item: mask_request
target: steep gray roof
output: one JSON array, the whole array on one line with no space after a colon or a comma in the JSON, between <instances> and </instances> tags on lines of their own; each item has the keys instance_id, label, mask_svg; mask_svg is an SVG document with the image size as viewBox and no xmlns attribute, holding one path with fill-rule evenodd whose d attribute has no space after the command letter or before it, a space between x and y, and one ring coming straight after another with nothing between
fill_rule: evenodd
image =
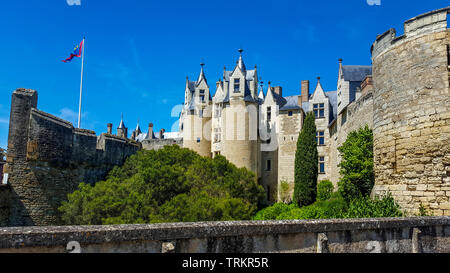
<instances>
[{"instance_id":1,"label":"steep gray roof","mask_svg":"<svg viewBox=\"0 0 450 273\"><path fill-rule=\"evenodd\" d=\"M372 67L370 66L364 66L348 65L344 65L342 68L343 75L345 81L354 81L359 82L363 81L366 76L372 74Z\"/></svg>"},{"instance_id":2,"label":"steep gray roof","mask_svg":"<svg viewBox=\"0 0 450 273\"><path fill-rule=\"evenodd\" d=\"M305 112L305 113L309 112L309 102L302 102L302 108Z\"/></svg>"},{"instance_id":3,"label":"steep gray roof","mask_svg":"<svg viewBox=\"0 0 450 273\"><path fill-rule=\"evenodd\" d=\"M279 110L281 111L288 110L299 110L300 108L298 105L298 96L286 96L288 97L284 97L284 98L286 102Z\"/></svg>"},{"instance_id":4,"label":"steep gray roof","mask_svg":"<svg viewBox=\"0 0 450 273\"><path fill-rule=\"evenodd\" d=\"M330 92L325 92L325 95L328 97L329 101L330 110L329 113L329 117L330 125L337 117L337 91L328 91Z\"/></svg>"}]
</instances>

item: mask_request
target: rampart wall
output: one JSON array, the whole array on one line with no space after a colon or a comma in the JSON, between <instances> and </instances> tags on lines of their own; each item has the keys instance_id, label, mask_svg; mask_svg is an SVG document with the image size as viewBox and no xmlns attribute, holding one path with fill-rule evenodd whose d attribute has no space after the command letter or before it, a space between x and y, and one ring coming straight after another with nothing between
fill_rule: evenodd
<instances>
[{"instance_id":1,"label":"rampart wall","mask_svg":"<svg viewBox=\"0 0 450 273\"><path fill-rule=\"evenodd\" d=\"M13 93L11 107L7 162L4 173L8 173L8 184L10 188L10 205L9 226L46 225L54 225L60 223L58 208L63 200L67 199L67 194L73 192L81 182L92 184L105 178L106 174L116 165L122 165L126 158L139 150L140 144L113 135L103 134L98 137L92 131L73 128L71 123L41 111L37 110L37 91L25 89L18 89Z\"/></svg>"},{"instance_id":2,"label":"rampart wall","mask_svg":"<svg viewBox=\"0 0 450 273\"><path fill-rule=\"evenodd\" d=\"M449 91L450 69L450 32L447 28L447 15L450 11L450 7L421 15L405 22L405 34L397 38L393 29L379 36L372 47L374 91L374 160L375 180L374 195L382 195L390 191L407 214L417 214L421 206L435 215L450 215L450 95Z\"/></svg>"}]
</instances>

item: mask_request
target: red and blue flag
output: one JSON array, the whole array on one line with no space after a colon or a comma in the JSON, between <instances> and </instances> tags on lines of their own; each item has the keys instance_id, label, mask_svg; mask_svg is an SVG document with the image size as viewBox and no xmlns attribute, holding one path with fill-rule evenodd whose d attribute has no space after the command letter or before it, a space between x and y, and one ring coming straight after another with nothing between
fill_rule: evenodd
<instances>
[{"instance_id":1,"label":"red and blue flag","mask_svg":"<svg viewBox=\"0 0 450 273\"><path fill-rule=\"evenodd\" d=\"M66 63L66 62L70 62L74 57L81 57L84 40L83 38L83 40L80 44L75 47L73 51L70 55L70 57L64 60L61 60Z\"/></svg>"}]
</instances>

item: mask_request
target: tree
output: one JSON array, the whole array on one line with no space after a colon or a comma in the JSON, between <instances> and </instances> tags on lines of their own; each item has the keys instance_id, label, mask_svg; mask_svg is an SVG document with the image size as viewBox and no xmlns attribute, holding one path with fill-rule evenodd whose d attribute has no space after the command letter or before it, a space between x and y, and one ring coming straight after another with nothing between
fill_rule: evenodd
<instances>
[{"instance_id":1,"label":"tree","mask_svg":"<svg viewBox=\"0 0 450 273\"><path fill-rule=\"evenodd\" d=\"M369 196L374 185L373 156L373 132L367 125L364 127L350 133L342 146L338 148L338 149L341 154L342 160L340 164L340 173L342 177L338 184L340 193L345 200L349 202L353 199Z\"/></svg>"},{"instance_id":2,"label":"tree","mask_svg":"<svg viewBox=\"0 0 450 273\"><path fill-rule=\"evenodd\" d=\"M81 184L76 191L68 195L68 199L60 208L63 221L70 225L125 224L194 221L249 220L257 209L258 203L264 196L264 189L257 184L255 174L244 168L239 169L228 161L222 156L217 156L213 159L202 157L193 151L175 146L167 146L159 151L147 151L143 150L128 158L122 167L116 167L110 172L105 181L98 182L94 185Z\"/></svg>"},{"instance_id":3,"label":"tree","mask_svg":"<svg viewBox=\"0 0 450 273\"><path fill-rule=\"evenodd\" d=\"M315 115L311 112L306 115L303 127L299 135L295 159L295 175L294 194L293 201L301 207L303 206L307 206L314 203L316 199L317 191L318 163L318 156L316 134Z\"/></svg>"}]
</instances>

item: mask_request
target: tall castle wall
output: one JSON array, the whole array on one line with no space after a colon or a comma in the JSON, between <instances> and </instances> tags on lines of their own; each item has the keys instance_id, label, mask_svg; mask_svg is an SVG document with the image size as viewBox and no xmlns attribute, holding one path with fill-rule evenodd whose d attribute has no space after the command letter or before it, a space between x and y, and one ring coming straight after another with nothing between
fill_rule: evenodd
<instances>
[{"instance_id":1,"label":"tall castle wall","mask_svg":"<svg viewBox=\"0 0 450 273\"><path fill-rule=\"evenodd\" d=\"M9 202L10 206L9 225L14 226L39 225L52 225L60 223L58 208L63 200L67 199L67 194L73 192L81 182L94 183L105 178L106 174L116 165L122 165L127 157L137 152L140 146L126 139L111 135L103 134L98 138L93 131L76 129L68 122L41 111L37 110L37 91L24 89L17 89L12 96L7 163L4 170L8 175L8 183L10 187Z\"/></svg>"},{"instance_id":2,"label":"tall castle wall","mask_svg":"<svg viewBox=\"0 0 450 273\"><path fill-rule=\"evenodd\" d=\"M330 180L337 190L338 187L338 183L341 177L339 164L341 163L341 157L338 149L347 139L347 137L350 132L359 130L367 125L371 130L373 127L373 89L370 87L365 90L357 100L350 103L342 113L338 115L337 119L334 124L330 128L330 142L327 146L328 150L328 156L327 173Z\"/></svg>"},{"instance_id":3,"label":"tall castle wall","mask_svg":"<svg viewBox=\"0 0 450 273\"><path fill-rule=\"evenodd\" d=\"M449 91L450 67L450 32L447 28L447 15L450 11L449 7L421 15L405 22L405 34L397 38L393 29L379 36L372 47L374 91L374 164L376 180L373 195L381 195L389 190L407 214L417 214L421 205L436 215L450 215L450 95Z\"/></svg>"}]
</instances>

